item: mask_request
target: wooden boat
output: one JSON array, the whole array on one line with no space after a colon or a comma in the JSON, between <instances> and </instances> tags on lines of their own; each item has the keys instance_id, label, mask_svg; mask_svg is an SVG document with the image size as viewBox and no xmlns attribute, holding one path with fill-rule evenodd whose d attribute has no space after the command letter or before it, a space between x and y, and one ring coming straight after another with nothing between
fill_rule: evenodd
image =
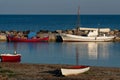
<instances>
[{"instance_id":1,"label":"wooden boat","mask_svg":"<svg viewBox=\"0 0 120 80\"><path fill-rule=\"evenodd\" d=\"M8 41L13 42L45 42L49 40L49 39L48 35L47 37L40 38L30 39L18 38L8 36Z\"/></svg>"},{"instance_id":2,"label":"wooden boat","mask_svg":"<svg viewBox=\"0 0 120 80\"><path fill-rule=\"evenodd\" d=\"M1 61L2 62L20 62L21 60L21 54L11 54L7 53L9 54L2 54L0 55Z\"/></svg>"},{"instance_id":3,"label":"wooden boat","mask_svg":"<svg viewBox=\"0 0 120 80\"><path fill-rule=\"evenodd\" d=\"M101 35L99 34L101 30L101 32L106 32L107 30L107 33L111 30L106 28L105 29L91 28L80 28L80 14L79 16L80 10L80 6L78 9L78 22L77 27L78 25L77 30L78 31L82 31L80 30L89 31L88 35L87 33L86 36L79 35L67 34L66 33L60 34L61 37L64 42L98 42L103 41L101 42L108 41L114 41L112 40L116 37L114 36L107 36L104 34L105 35Z\"/></svg>"},{"instance_id":4,"label":"wooden boat","mask_svg":"<svg viewBox=\"0 0 120 80\"><path fill-rule=\"evenodd\" d=\"M63 42L102 42L113 41L115 37L116 36L104 36L106 35L101 36L97 35L99 36L95 35L97 36L83 36L77 35L67 34L63 34L61 35Z\"/></svg>"},{"instance_id":5,"label":"wooden boat","mask_svg":"<svg viewBox=\"0 0 120 80\"><path fill-rule=\"evenodd\" d=\"M73 67L65 68L61 68L61 71L62 75L67 76L73 75L77 75L85 72L89 70L91 68L88 66L71 66Z\"/></svg>"}]
</instances>

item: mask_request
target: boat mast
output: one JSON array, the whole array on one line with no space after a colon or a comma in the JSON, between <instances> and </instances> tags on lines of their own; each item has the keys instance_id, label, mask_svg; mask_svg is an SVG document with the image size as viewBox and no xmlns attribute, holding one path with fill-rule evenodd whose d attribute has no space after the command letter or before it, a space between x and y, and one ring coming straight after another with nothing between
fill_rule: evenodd
<instances>
[{"instance_id":1,"label":"boat mast","mask_svg":"<svg viewBox=\"0 0 120 80\"><path fill-rule=\"evenodd\" d=\"M77 21L76 30L76 34L78 34L80 29L80 5L78 8L78 12Z\"/></svg>"},{"instance_id":2,"label":"boat mast","mask_svg":"<svg viewBox=\"0 0 120 80\"><path fill-rule=\"evenodd\" d=\"M78 10L77 14L78 12L77 19L77 24L76 28L77 32L78 33L80 29L80 6L79 5Z\"/></svg>"},{"instance_id":3,"label":"boat mast","mask_svg":"<svg viewBox=\"0 0 120 80\"><path fill-rule=\"evenodd\" d=\"M78 12L77 21L77 27L80 27L80 5L78 8Z\"/></svg>"}]
</instances>

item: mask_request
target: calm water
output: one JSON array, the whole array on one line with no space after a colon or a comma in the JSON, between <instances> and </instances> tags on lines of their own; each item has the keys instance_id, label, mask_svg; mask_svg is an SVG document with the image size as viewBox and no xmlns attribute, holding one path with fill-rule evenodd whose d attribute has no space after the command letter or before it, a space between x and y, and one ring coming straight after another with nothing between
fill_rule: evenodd
<instances>
[{"instance_id":1,"label":"calm water","mask_svg":"<svg viewBox=\"0 0 120 80\"><path fill-rule=\"evenodd\" d=\"M0 52L6 53L9 52L13 53L16 48L17 52L22 54L22 59L21 63L37 63L54 64L79 64L95 66L101 66L116 67L120 67L120 61L119 63L120 55L120 43L114 42L72 42L63 42L59 43L53 42L46 43L48 42L42 43L11 43L1 42L0 45Z\"/></svg>"},{"instance_id":2,"label":"calm water","mask_svg":"<svg viewBox=\"0 0 120 80\"><path fill-rule=\"evenodd\" d=\"M116 67L120 67L120 61L119 63L120 55L120 43L114 42L101 42L97 43L91 42L92 43L87 42L73 43L58 43L54 42L46 43L14 43L0 42L0 53L12 53L16 48L18 53L22 54L22 63L37 63L56 64L79 64L97 66L103 66ZM57 30L63 29L61 30L71 29L75 28L77 21L77 15L0 15L0 30L30 30L35 31L44 30L48 30L52 31ZM81 15L80 18L80 22L82 26L89 27L95 27L99 28L100 27L105 28L107 27L113 29L119 29L120 31L120 15Z\"/></svg>"}]
</instances>

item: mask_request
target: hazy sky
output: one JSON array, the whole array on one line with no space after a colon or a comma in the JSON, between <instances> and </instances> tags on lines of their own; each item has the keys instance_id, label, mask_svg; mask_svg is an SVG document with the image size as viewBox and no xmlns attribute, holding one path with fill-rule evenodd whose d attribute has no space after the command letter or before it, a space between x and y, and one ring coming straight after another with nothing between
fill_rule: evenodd
<instances>
[{"instance_id":1,"label":"hazy sky","mask_svg":"<svg viewBox=\"0 0 120 80\"><path fill-rule=\"evenodd\" d=\"M0 14L76 14L77 12L78 6L80 6L80 13L83 14L120 14L120 8L119 10L120 4L120 0L0 0Z\"/></svg>"}]
</instances>

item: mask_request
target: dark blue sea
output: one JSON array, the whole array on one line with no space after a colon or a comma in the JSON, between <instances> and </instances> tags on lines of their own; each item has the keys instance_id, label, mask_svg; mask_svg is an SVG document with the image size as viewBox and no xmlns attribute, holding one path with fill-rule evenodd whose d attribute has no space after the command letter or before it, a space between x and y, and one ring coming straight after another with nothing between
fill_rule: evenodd
<instances>
[{"instance_id":1,"label":"dark blue sea","mask_svg":"<svg viewBox=\"0 0 120 80\"><path fill-rule=\"evenodd\" d=\"M49 42L29 43L20 43L8 42L0 42L0 53L13 53L15 49L16 51L22 55L21 63L25 63L42 64L70 64L75 65L77 64L82 65L99 66L116 67L120 67L120 61L119 63L120 57L120 42ZM71 29L75 28L75 27L77 23L77 15L0 15L0 29L1 31L12 30L23 30L21 31L29 30L36 31L36 32L40 30L50 30L48 31L62 30ZM118 29L120 30L120 15L81 15L80 18L80 25L83 27L105 28Z\"/></svg>"},{"instance_id":2,"label":"dark blue sea","mask_svg":"<svg viewBox=\"0 0 120 80\"><path fill-rule=\"evenodd\" d=\"M79 16L75 15L0 15L0 30L31 30L35 31L44 30L48 30L52 31L60 29L63 30L76 28L75 27L78 21L77 17ZM113 29L120 29L120 15L81 15L80 18L80 26L85 27L93 27L98 28L100 27L105 28L107 27Z\"/></svg>"}]
</instances>

